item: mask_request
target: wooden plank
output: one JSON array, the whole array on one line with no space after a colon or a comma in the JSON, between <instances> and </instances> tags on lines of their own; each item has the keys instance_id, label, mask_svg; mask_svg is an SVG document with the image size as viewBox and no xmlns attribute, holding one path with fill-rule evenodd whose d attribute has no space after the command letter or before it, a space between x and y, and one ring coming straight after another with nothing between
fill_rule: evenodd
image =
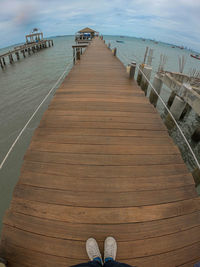
<instances>
[{"instance_id":1,"label":"wooden plank","mask_svg":"<svg viewBox=\"0 0 200 267\"><path fill-rule=\"evenodd\" d=\"M107 49L102 41L96 39L90 46L66 78L56 94L44 116L39 128L36 130L30 146L26 154L19 181L14 191L14 195L11 206L4 219L4 227L0 251L0 255L9 259L9 266L36 266L40 267L69 266L88 260L85 249L85 242L88 237L93 236L100 242L100 249L103 250L103 242L106 236L112 235L118 239L118 259L136 266L178 266L190 264L199 257L200 243L200 200L196 192L193 179L182 160L179 150L173 143L155 108L149 104L143 93L133 80L128 79L128 75L122 63Z\"/></svg>"},{"instance_id":2,"label":"wooden plank","mask_svg":"<svg viewBox=\"0 0 200 267\"><path fill-rule=\"evenodd\" d=\"M121 121L126 122L135 122L136 119L138 122L143 120L148 119L148 123L151 123L151 121L156 122L161 120L160 116L156 113L145 113L139 112L132 113L132 112L104 111L95 111L91 113L90 111L74 111L62 109L56 110L58 109L49 109L44 113L47 115L67 116L79 117L84 119L85 118L89 118L87 119L92 120L92 118L98 119L99 118L104 121L107 120L111 119L114 121L119 121L121 118Z\"/></svg>"},{"instance_id":3,"label":"wooden plank","mask_svg":"<svg viewBox=\"0 0 200 267\"><path fill-rule=\"evenodd\" d=\"M60 127L61 124L63 128L71 128L75 127L82 128L90 128L99 129L97 128L104 129L114 129L135 130L142 130L167 131L166 127L162 124L152 123L153 124L137 123L128 123L122 122L124 123L116 122L98 122L88 121L90 122L84 121L70 121L69 122L68 117L62 116L53 116L55 117L50 116L45 116L41 121L40 123L40 127L46 127L50 128L55 127Z\"/></svg>"},{"instance_id":4,"label":"wooden plank","mask_svg":"<svg viewBox=\"0 0 200 267\"><path fill-rule=\"evenodd\" d=\"M168 176L139 177L131 178L124 178L122 179L117 177L111 178L102 177L94 178L86 178L76 177L76 179L73 177L68 177L64 176L47 174L38 172L33 172L29 171L22 171L19 182L23 184L41 187L45 187L55 189L72 190L79 187L82 192L92 192L90 191L99 192L125 192L141 190L160 190L165 189L176 188L185 186L190 185L194 185L194 181L191 174L183 174Z\"/></svg>"},{"instance_id":5,"label":"wooden plank","mask_svg":"<svg viewBox=\"0 0 200 267\"><path fill-rule=\"evenodd\" d=\"M131 117L115 116L102 116L96 115L85 116L87 115L69 116L67 113L67 112L61 110L59 111L50 111L47 113L46 114L45 119L49 119L51 118L56 119L60 117L61 116L63 116L63 120L64 119L70 122L97 122L122 123L129 123L146 124L161 125L161 118L160 120L157 116L151 117L151 120L149 120L149 117L144 115L145 116L140 116L136 114L134 114L136 115Z\"/></svg>"},{"instance_id":6,"label":"wooden plank","mask_svg":"<svg viewBox=\"0 0 200 267\"><path fill-rule=\"evenodd\" d=\"M194 265L198 263L199 265L200 261L200 257L199 257L195 259L193 259L193 260L186 263L182 265L180 265L178 266L185 267L194 267Z\"/></svg>"},{"instance_id":7,"label":"wooden plank","mask_svg":"<svg viewBox=\"0 0 200 267\"><path fill-rule=\"evenodd\" d=\"M158 220L145 222L124 224L123 225L119 224L90 224L72 223L55 220L51 220L27 215L8 210L4 219L4 224L30 232L51 237L57 238L66 239L66 237L71 240L83 241L87 240L92 232L93 237L102 242L103 242L106 237L110 235L115 237L117 241L132 241L140 239L140 240L150 238L162 236L187 230L200 225L200 211L185 215L181 216L174 217L164 220Z\"/></svg>"},{"instance_id":8,"label":"wooden plank","mask_svg":"<svg viewBox=\"0 0 200 267\"><path fill-rule=\"evenodd\" d=\"M152 146L131 145L100 145L96 144L92 145L78 144L66 144L60 143L62 144L56 143L35 141L31 141L30 149L40 151L58 152L63 153L93 154L97 154L120 155L143 155L141 154L150 155L164 155L162 154L171 155L180 153L177 147L172 145L170 146L165 146L167 145L161 146L162 145Z\"/></svg>"},{"instance_id":9,"label":"wooden plank","mask_svg":"<svg viewBox=\"0 0 200 267\"><path fill-rule=\"evenodd\" d=\"M182 164L183 164L183 160L179 154L171 155L152 155L150 158L149 155L115 155L103 154L105 155L97 154L82 154L62 153L56 152L58 153L51 152L35 151L29 149L26 154L24 158L27 161L39 162L54 163L64 164L71 165L105 165L103 166L109 165L116 166L118 165L123 166L156 165ZM45 139L49 142L48 138Z\"/></svg>"},{"instance_id":10,"label":"wooden plank","mask_svg":"<svg viewBox=\"0 0 200 267\"><path fill-rule=\"evenodd\" d=\"M64 110L62 109L73 111L113 111L132 112L140 112L142 109L142 113L154 113L155 111L152 107L146 104L138 104L136 103L133 105L125 103L120 103L120 107L118 103L109 103L109 105L106 105L101 102L97 102L88 104L87 102L83 103L81 103L78 101L76 101L68 103L63 103L62 105L59 103L52 101L49 107L49 109L55 109L60 110L58 109Z\"/></svg>"},{"instance_id":11,"label":"wooden plank","mask_svg":"<svg viewBox=\"0 0 200 267\"><path fill-rule=\"evenodd\" d=\"M47 127L43 128L39 127L36 131L36 133L38 132L42 134L47 132L57 134L65 134L70 136L72 135L76 135L80 136L80 135L84 136L88 135L103 136L127 136L146 137L157 138L159 139L163 137L169 137L168 133L166 131L142 130L132 130L112 129L106 129L78 128L62 128L60 124L60 127L54 128L49 128Z\"/></svg>"},{"instance_id":12,"label":"wooden plank","mask_svg":"<svg viewBox=\"0 0 200 267\"><path fill-rule=\"evenodd\" d=\"M84 102L88 104L91 102L95 103L97 102L103 104L105 104L110 103L108 104L115 103L131 103L133 106L135 103L142 104L146 104L148 105L149 103L147 99L142 97L138 97L136 96L132 99L125 97L126 98L122 98L112 97L114 96L108 97L107 95L106 99L104 95L104 97L98 96L98 102L96 97L86 97L85 95L83 96L78 98L78 100L80 103L84 103ZM55 96L53 100L54 101L57 103L61 104L61 105L65 103L76 102L77 100L77 98L76 97L68 96L67 97L63 96Z\"/></svg>"},{"instance_id":13,"label":"wooden plank","mask_svg":"<svg viewBox=\"0 0 200 267\"><path fill-rule=\"evenodd\" d=\"M5 243L5 240L2 244L2 254L4 257L9 259L9 265L11 264L12 267L18 267L16 264L16 261L18 265L19 263L19 267L22 266L34 267L32 266L50 267L61 266L61 267L72 266L72 265L82 263L82 260L75 259L71 259L64 257L60 257L48 254L42 253L40 253L36 251L25 249L24 247L20 247L15 244L13 244L13 240L9 240L11 241L9 243L7 239Z\"/></svg>"},{"instance_id":14,"label":"wooden plank","mask_svg":"<svg viewBox=\"0 0 200 267\"><path fill-rule=\"evenodd\" d=\"M60 205L64 205L77 207L81 205L83 207L102 207L106 208L115 207L132 207L148 205L152 205L166 203L170 203L174 202L193 198L197 197L197 194L194 185L184 187L180 188L160 190L139 191L119 192L82 192L80 187L74 188L73 191L66 190L43 188L25 185L19 185L15 187L13 195L13 199L18 198L26 200L30 200L45 203L50 203Z\"/></svg>"},{"instance_id":15,"label":"wooden plank","mask_svg":"<svg viewBox=\"0 0 200 267\"><path fill-rule=\"evenodd\" d=\"M194 212L199 210L199 198L195 198L193 199L164 204L149 206L132 207L116 208L96 208L78 207L58 205L31 201L20 199L15 198L12 202L12 209L16 212L48 219L58 220L73 223L81 223L85 224L89 223L110 224L120 224L129 223L150 221L162 219L170 218L183 215Z\"/></svg>"},{"instance_id":16,"label":"wooden plank","mask_svg":"<svg viewBox=\"0 0 200 267\"><path fill-rule=\"evenodd\" d=\"M38 235L30 232L23 231L19 229L8 226L4 226L4 233L1 239L4 241L12 239L16 241L15 242L16 246L22 247L42 253L63 257L75 259L82 259L83 261L87 261L88 257L86 253L85 246L85 242L79 241L79 242L67 239L68 238L63 239L53 238L42 235ZM200 230L200 226L198 226L185 231L181 231L170 235L159 237L153 238L153 240L149 239L131 241L127 242L118 242L118 257L123 260L124 259L143 257L152 256L150 255L160 254L183 248L185 243L185 246L190 246L198 241L198 231ZM103 242L99 242L101 249L103 246ZM77 256L77 251L80 253Z\"/></svg>"},{"instance_id":17,"label":"wooden plank","mask_svg":"<svg viewBox=\"0 0 200 267\"><path fill-rule=\"evenodd\" d=\"M53 174L59 175L63 175L66 177L74 177L97 178L101 177L112 178L116 177L121 178L149 177L156 176L173 175L182 174L186 174L187 172L186 166L182 164L176 165L153 165L147 169L145 166L106 166L78 165L76 166L72 165L68 165L48 163L34 162L29 161L25 161L21 170L26 171L32 170L34 172Z\"/></svg>"},{"instance_id":18,"label":"wooden plank","mask_svg":"<svg viewBox=\"0 0 200 267\"><path fill-rule=\"evenodd\" d=\"M46 131L45 134L35 134L32 140L41 142L42 141L59 143L76 144L90 144L113 145L111 144L120 145L126 145L128 144L132 146L140 145L149 146L158 146L156 145L165 146L163 145L170 146L170 145L174 146L172 139L168 138L169 137L163 138L145 138L126 136L128 137L108 136L96 136L88 135L90 136L72 135L66 135L62 133L58 134L54 134L53 132Z\"/></svg>"},{"instance_id":19,"label":"wooden plank","mask_svg":"<svg viewBox=\"0 0 200 267\"><path fill-rule=\"evenodd\" d=\"M193 260L191 259L196 259L196 255L198 255L198 251L200 250L200 243L198 242L196 243L195 243L190 246L183 247L182 249L174 250L176 251L173 250L167 253L163 253L159 255L156 255L148 257L139 258L127 260L123 260L128 264L130 264L133 266L139 266L143 267L150 266L161 267L159 266L166 267L171 267L178 266L187 262L188 262L188 259Z\"/></svg>"}]
</instances>

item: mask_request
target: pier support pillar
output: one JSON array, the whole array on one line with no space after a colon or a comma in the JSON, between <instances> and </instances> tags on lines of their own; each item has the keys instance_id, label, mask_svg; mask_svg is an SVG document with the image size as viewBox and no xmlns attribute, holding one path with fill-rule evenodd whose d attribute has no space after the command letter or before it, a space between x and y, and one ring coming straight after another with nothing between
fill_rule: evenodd
<instances>
[{"instance_id":1,"label":"pier support pillar","mask_svg":"<svg viewBox=\"0 0 200 267\"><path fill-rule=\"evenodd\" d=\"M195 183L195 186L198 186L200 183L200 169L198 168L196 168L192 173Z\"/></svg>"},{"instance_id":2,"label":"pier support pillar","mask_svg":"<svg viewBox=\"0 0 200 267\"><path fill-rule=\"evenodd\" d=\"M176 95L176 92L172 91L168 100L167 105L169 107L171 107L172 104Z\"/></svg>"},{"instance_id":3,"label":"pier support pillar","mask_svg":"<svg viewBox=\"0 0 200 267\"><path fill-rule=\"evenodd\" d=\"M23 49L21 52L22 53L24 58L26 57L25 52Z\"/></svg>"},{"instance_id":4,"label":"pier support pillar","mask_svg":"<svg viewBox=\"0 0 200 267\"><path fill-rule=\"evenodd\" d=\"M200 140L200 127L198 127L194 132L191 137L194 142L199 142Z\"/></svg>"},{"instance_id":5,"label":"pier support pillar","mask_svg":"<svg viewBox=\"0 0 200 267\"><path fill-rule=\"evenodd\" d=\"M186 105L185 101L180 97L179 96L175 96L174 100L171 106L170 111L177 122L179 120ZM172 129L174 127L174 123L173 119L172 119L170 114L169 114L166 116L165 123L168 129Z\"/></svg>"},{"instance_id":6,"label":"pier support pillar","mask_svg":"<svg viewBox=\"0 0 200 267\"><path fill-rule=\"evenodd\" d=\"M183 119L188 113L189 115L189 113L192 109L190 105L187 103L186 104L185 109L184 109L180 118L181 119Z\"/></svg>"},{"instance_id":7,"label":"pier support pillar","mask_svg":"<svg viewBox=\"0 0 200 267\"><path fill-rule=\"evenodd\" d=\"M143 72L144 74L142 78L141 84L141 88L145 93L146 96L147 92L147 91L149 83L148 79L149 80L150 80L152 69L152 67L147 65L145 65L143 69Z\"/></svg>"},{"instance_id":8,"label":"pier support pillar","mask_svg":"<svg viewBox=\"0 0 200 267\"><path fill-rule=\"evenodd\" d=\"M3 70L4 66L1 58L0 59L0 65Z\"/></svg>"},{"instance_id":9,"label":"pier support pillar","mask_svg":"<svg viewBox=\"0 0 200 267\"><path fill-rule=\"evenodd\" d=\"M132 61L130 65L130 69L129 76L130 79L134 79L136 67L136 62L134 61Z\"/></svg>"},{"instance_id":10,"label":"pier support pillar","mask_svg":"<svg viewBox=\"0 0 200 267\"><path fill-rule=\"evenodd\" d=\"M16 54L17 60L20 60L19 52L14 53Z\"/></svg>"},{"instance_id":11,"label":"pier support pillar","mask_svg":"<svg viewBox=\"0 0 200 267\"><path fill-rule=\"evenodd\" d=\"M156 74L153 81L153 86L158 94L160 95L160 93L163 83L162 79ZM158 96L152 88L149 99L151 104L155 105L153 106L156 107L158 99Z\"/></svg>"},{"instance_id":12,"label":"pier support pillar","mask_svg":"<svg viewBox=\"0 0 200 267\"><path fill-rule=\"evenodd\" d=\"M5 58L3 56L2 61L5 67L6 63Z\"/></svg>"},{"instance_id":13,"label":"pier support pillar","mask_svg":"<svg viewBox=\"0 0 200 267\"><path fill-rule=\"evenodd\" d=\"M141 64L139 67L137 79L137 84L140 86L142 79L142 71L141 73L140 69L143 70L144 64Z\"/></svg>"},{"instance_id":14,"label":"pier support pillar","mask_svg":"<svg viewBox=\"0 0 200 267\"><path fill-rule=\"evenodd\" d=\"M12 64L14 61L11 53L10 52L9 57L10 64Z\"/></svg>"}]
</instances>

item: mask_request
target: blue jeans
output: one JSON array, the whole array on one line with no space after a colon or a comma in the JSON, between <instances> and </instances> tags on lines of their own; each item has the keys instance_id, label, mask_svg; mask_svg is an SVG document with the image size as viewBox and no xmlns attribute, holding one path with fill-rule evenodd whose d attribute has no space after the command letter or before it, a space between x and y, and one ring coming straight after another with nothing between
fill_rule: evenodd
<instances>
[{"instance_id":1,"label":"blue jeans","mask_svg":"<svg viewBox=\"0 0 200 267\"><path fill-rule=\"evenodd\" d=\"M109 261L105 263L104 264L103 266L106 267L131 267L131 266L127 264L121 263L111 260L112 261ZM89 262L80 264L72 266L73 267L98 267L102 266L98 261L91 261Z\"/></svg>"}]
</instances>

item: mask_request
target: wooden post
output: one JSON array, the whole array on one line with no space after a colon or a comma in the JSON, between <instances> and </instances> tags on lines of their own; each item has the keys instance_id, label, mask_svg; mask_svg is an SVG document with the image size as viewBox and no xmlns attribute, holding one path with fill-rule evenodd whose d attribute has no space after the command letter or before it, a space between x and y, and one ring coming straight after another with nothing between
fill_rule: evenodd
<instances>
[{"instance_id":1,"label":"wooden post","mask_svg":"<svg viewBox=\"0 0 200 267\"><path fill-rule=\"evenodd\" d=\"M130 65L130 69L129 76L130 79L134 79L136 67L136 62L134 61L132 61Z\"/></svg>"},{"instance_id":2,"label":"wooden post","mask_svg":"<svg viewBox=\"0 0 200 267\"><path fill-rule=\"evenodd\" d=\"M112 51L114 56L116 56L117 50L117 48L114 48Z\"/></svg>"},{"instance_id":3,"label":"wooden post","mask_svg":"<svg viewBox=\"0 0 200 267\"><path fill-rule=\"evenodd\" d=\"M32 49L28 48L28 54L31 55L31 50Z\"/></svg>"},{"instance_id":4,"label":"wooden post","mask_svg":"<svg viewBox=\"0 0 200 267\"><path fill-rule=\"evenodd\" d=\"M160 95L160 93L163 83L162 79L156 74L153 81L153 86L158 94ZM158 96L152 88L149 98L150 99L150 103L154 105L154 107L156 107L158 99Z\"/></svg>"},{"instance_id":5,"label":"wooden post","mask_svg":"<svg viewBox=\"0 0 200 267\"><path fill-rule=\"evenodd\" d=\"M200 140L200 127L198 127L194 132L191 137L194 142L199 142Z\"/></svg>"},{"instance_id":6,"label":"wooden post","mask_svg":"<svg viewBox=\"0 0 200 267\"><path fill-rule=\"evenodd\" d=\"M52 39L52 46L54 46L54 43Z\"/></svg>"},{"instance_id":7,"label":"wooden post","mask_svg":"<svg viewBox=\"0 0 200 267\"><path fill-rule=\"evenodd\" d=\"M149 83L150 77L151 77L152 67L150 66L145 65L143 69L143 72L144 74L142 78L141 84L141 88L145 93L146 96L147 92L147 91Z\"/></svg>"},{"instance_id":8,"label":"wooden post","mask_svg":"<svg viewBox=\"0 0 200 267\"><path fill-rule=\"evenodd\" d=\"M81 55L80 54L80 48L77 48L76 51L76 60L80 60Z\"/></svg>"},{"instance_id":9,"label":"wooden post","mask_svg":"<svg viewBox=\"0 0 200 267\"><path fill-rule=\"evenodd\" d=\"M144 67L144 64L140 64L138 72L137 80L137 84L140 86L142 79L143 76L141 70L140 72L140 68L142 71Z\"/></svg>"},{"instance_id":10,"label":"wooden post","mask_svg":"<svg viewBox=\"0 0 200 267\"><path fill-rule=\"evenodd\" d=\"M111 45L110 41L108 44L108 48L110 49Z\"/></svg>"},{"instance_id":11,"label":"wooden post","mask_svg":"<svg viewBox=\"0 0 200 267\"><path fill-rule=\"evenodd\" d=\"M76 60L75 55L75 48L73 48L73 63L74 65Z\"/></svg>"}]
</instances>

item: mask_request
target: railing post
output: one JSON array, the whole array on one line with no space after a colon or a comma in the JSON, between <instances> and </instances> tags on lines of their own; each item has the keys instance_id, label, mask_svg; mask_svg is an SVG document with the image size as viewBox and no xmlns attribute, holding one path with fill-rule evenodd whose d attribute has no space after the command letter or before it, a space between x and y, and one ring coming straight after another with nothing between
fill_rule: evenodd
<instances>
[{"instance_id":1,"label":"railing post","mask_svg":"<svg viewBox=\"0 0 200 267\"><path fill-rule=\"evenodd\" d=\"M134 61L132 61L130 65L130 69L129 76L130 79L134 79L136 67L136 62Z\"/></svg>"},{"instance_id":2,"label":"railing post","mask_svg":"<svg viewBox=\"0 0 200 267\"><path fill-rule=\"evenodd\" d=\"M143 72L144 74L141 81L141 89L145 92L145 96L147 94L148 84L149 86L149 81L151 76L152 68L151 66L145 65L143 69Z\"/></svg>"},{"instance_id":3,"label":"railing post","mask_svg":"<svg viewBox=\"0 0 200 267\"><path fill-rule=\"evenodd\" d=\"M80 48L77 48L76 51L76 59L79 60L80 60L81 53L80 52Z\"/></svg>"},{"instance_id":4,"label":"railing post","mask_svg":"<svg viewBox=\"0 0 200 267\"><path fill-rule=\"evenodd\" d=\"M140 69L143 70L144 64L140 64L138 72L137 80L137 84L140 86L142 79L142 71L141 73Z\"/></svg>"},{"instance_id":5,"label":"railing post","mask_svg":"<svg viewBox=\"0 0 200 267\"><path fill-rule=\"evenodd\" d=\"M153 81L153 86L157 93L160 94L160 93L163 83L162 79L156 74ZM154 107L156 107L158 99L158 96L152 88L149 98L150 102L150 103L154 105Z\"/></svg>"},{"instance_id":6,"label":"railing post","mask_svg":"<svg viewBox=\"0 0 200 267\"><path fill-rule=\"evenodd\" d=\"M114 56L116 56L117 50L116 46L112 51Z\"/></svg>"}]
</instances>

